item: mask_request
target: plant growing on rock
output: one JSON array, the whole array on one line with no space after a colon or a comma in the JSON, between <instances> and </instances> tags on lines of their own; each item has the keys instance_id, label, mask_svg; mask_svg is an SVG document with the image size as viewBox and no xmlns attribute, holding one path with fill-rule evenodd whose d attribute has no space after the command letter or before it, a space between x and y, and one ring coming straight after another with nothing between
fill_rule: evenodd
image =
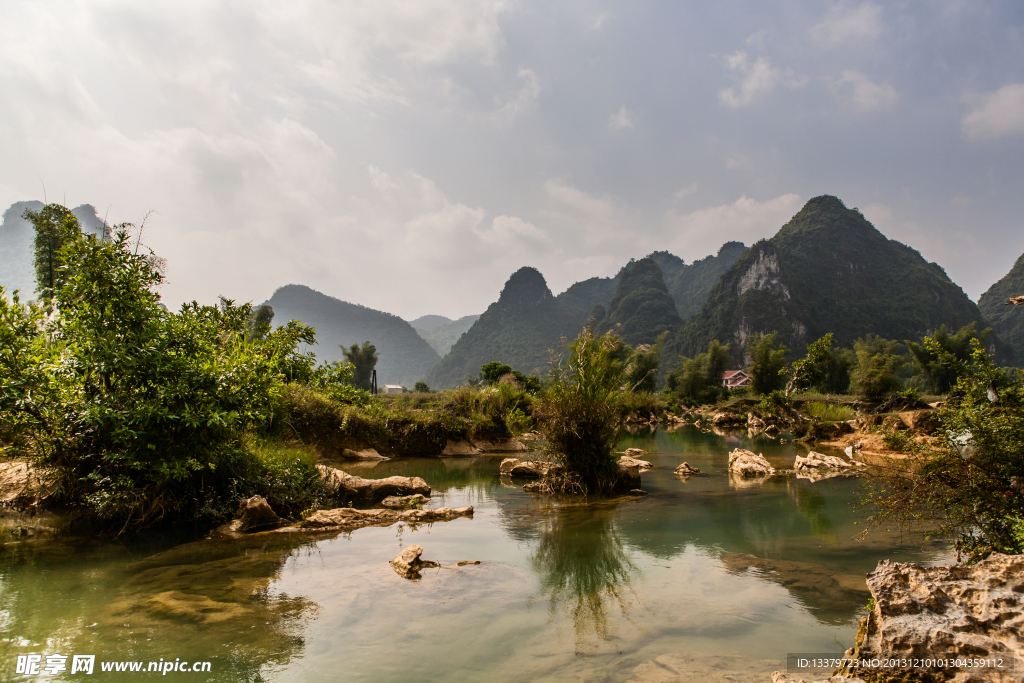
<instances>
[{"instance_id":1,"label":"plant growing on rock","mask_svg":"<svg viewBox=\"0 0 1024 683\"><path fill-rule=\"evenodd\" d=\"M564 466L567 472L578 475L589 493L613 490L618 480L618 466L612 455L617 436L621 405L633 388L622 384L626 349L620 338L610 333L597 337L586 328L567 348L568 357L564 365L553 360L548 385L541 395L535 409L540 429L554 458Z\"/></svg>"}]
</instances>

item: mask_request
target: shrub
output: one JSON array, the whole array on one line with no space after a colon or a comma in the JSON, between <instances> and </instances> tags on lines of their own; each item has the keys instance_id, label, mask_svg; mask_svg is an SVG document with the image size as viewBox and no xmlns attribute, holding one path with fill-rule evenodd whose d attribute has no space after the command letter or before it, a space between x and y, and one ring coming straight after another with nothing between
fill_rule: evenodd
<instances>
[{"instance_id":1,"label":"shrub","mask_svg":"<svg viewBox=\"0 0 1024 683\"><path fill-rule=\"evenodd\" d=\"M809 415L820 420L833 422L840 421L848 421L856 418L856 412L848 406L821 402L809 402L804 407L804 411Z\"/></svg>"}]
</instances>

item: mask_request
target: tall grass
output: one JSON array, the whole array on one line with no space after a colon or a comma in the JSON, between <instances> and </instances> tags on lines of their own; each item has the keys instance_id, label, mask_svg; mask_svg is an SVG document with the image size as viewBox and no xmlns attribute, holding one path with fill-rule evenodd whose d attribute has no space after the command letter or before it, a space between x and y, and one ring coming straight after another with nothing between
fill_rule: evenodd
<instances>
[{"instance_id":1,"label":"tall grass","mask_svg":"<svg viewBox=\"0 0 1024 683\"><path fill-rule=\"evenodd\" d=\"M803 407L807 414L822 421L831 422L854 420L857 416L856 412L851 407L844 405L819 402L810 402Z\"/></svg>"}]
</instances>

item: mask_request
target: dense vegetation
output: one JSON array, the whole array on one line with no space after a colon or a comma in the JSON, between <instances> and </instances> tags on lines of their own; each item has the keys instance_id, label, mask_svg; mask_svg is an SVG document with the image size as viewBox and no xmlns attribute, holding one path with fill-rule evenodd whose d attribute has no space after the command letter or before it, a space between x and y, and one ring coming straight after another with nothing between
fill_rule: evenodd
<instances>
[{"instance_id":1,"label":"dense vegetation","mask_svg":"<svg viewBox=\"0 0 1024 683\"><path fill-rule=\"evenodd\" d=\"M1010 297L1024 295L1024 254L1017 260L1009 272L980 297L978 304L979 308L996 333L1012 350L1017 364L1024 364L1024 318L1015 307L1006 305Z\"/></svg>"},{"instance_id":2,"label":"dense vegetation","mask_svg":"<svg viewBox=\"0 0 1024 683\"><path fill-rule=\"evenodd\" d=\"M711 255L688 264L678 257L666 251L654 252L646 257L655 261L661 269L665 283L675 303L679 317L685 321L700 311L711 289L747 248L743 243L732 241L724 244L715 255Z\"/></svg>"},{"instance_id":3,"label":"dense vegetation","mask_svg":"<svg viewBox=\"0 0 1024 683\"><path fill-rule=\"evenodd\" d=\"M300 285L288 285L277 290L267 303L273 307L277 321L297 320L317 330L317 345L311 349L320 361L329 363L343 358L339 347L349 348L353 344L360 344L368 340L375 345L380 359L377 366L378 384L397 384L411 387L441 358L416 332L411 325L397 316L361 306L345 302Z\"/></svg>"},{"instance_id":4,"label":"dense vegetation","mask_svg":"<svg viewBox=\"0 0 1024 683\"><path fill-rule=\"evenodd\" d=\"M664 282L661 270L654 260L647 258L628 264L619 275L616 293L607 306L607 314L602 316L594 330L596 334L603 334L612 330L628 344L652 344L661 334L676 330L682 322Z\"/></svg>"}]
</instances>

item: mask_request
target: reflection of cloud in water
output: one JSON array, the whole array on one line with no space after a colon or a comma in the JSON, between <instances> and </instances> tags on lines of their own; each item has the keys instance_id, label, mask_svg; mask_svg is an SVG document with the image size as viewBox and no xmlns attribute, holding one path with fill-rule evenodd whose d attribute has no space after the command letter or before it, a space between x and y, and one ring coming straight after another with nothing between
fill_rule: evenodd
<instances>
[{"instance_id":1,"label":"reflection of cloud in water","mask_svg":"<svg viewBox=\"0 0 1024 683\"><path fill-rule=\"evenodd\" d=\"M721 561L728 571L738 574L753 574L778 584L807 606L816 619L825 624L842 625L848 623L851 617L849 605L853 603L862 604L869 596L864 573L809 562L769 559L734 553L726 553L721 556Z\"/></svg>"}]
</instances>

